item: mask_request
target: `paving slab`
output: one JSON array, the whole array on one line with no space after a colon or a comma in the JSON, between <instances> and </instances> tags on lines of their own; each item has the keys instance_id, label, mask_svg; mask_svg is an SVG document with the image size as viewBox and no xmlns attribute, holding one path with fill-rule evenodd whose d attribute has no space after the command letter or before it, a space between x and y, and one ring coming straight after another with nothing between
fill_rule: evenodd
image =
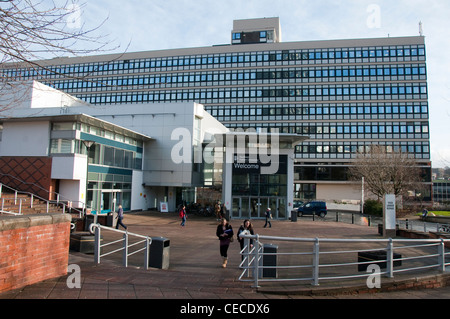
<instances>
[{"instance_id":1,"label":"paving slab","mask_svg":"<svg viewBox=\"0 0 450 319\"><path fill-rule=\"evenodd\" d=\"M69 264L77 264L81 270L81 288L70 288L66 285L71 274L0 294L0 299L84 299L88 300L105 299L158 299L181 300L243 300L254 299L258 300L299 299L379 299L394 298L421 299L450 298L450 288L446 287L433 289L411 290L392 290L391 292L359 293L358 289L363 286L364 281L326 285L318 287L283 284L271 285L263 285L259 289L252 287L252 282L243 282L238 280L241 271L238 267L240 260L238 241L233 242L229 249L229 262L227 268L222 269L219 251L219 242L215 234L218 221L214 218L195 216L189 216L185 227L180 227L180 220L177 213L140 212L127 214L124 221L130 232L153 237L164 237L170 239L170 265L168 270L152 268L147 270L143 269L143 260L141 256L130 257L129 267L122 267L121 255L102 258L101 263L96 265L92 254L87 254L71 251L69 255ZM285 221L272 221L272 228L263 228L264 220L252 220L255 232L261 235L312 238L380 238L377 227L371 227L324 221L320 221L305 217L299 218L297 222ZM232 220L231 224L236 232L243 220ZM116 236L101 232L105 239ZM403 278L395 278L398 287Z\"/></svg>"}]
</instances>

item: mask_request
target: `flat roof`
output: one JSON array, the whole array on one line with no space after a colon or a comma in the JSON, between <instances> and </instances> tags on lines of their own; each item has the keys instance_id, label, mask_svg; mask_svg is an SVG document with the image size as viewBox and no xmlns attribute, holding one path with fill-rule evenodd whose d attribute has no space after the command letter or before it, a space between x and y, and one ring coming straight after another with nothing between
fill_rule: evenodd
<instances>
[{"instance_id":1,"label":"flat roof","mask_svg":"<svg viewBox=\"0 0 450 319\"><path fill-rule=\"evenodd\" d=\"M215 54L238 53L268 51L292 50L313 49L325 49L355 47L372 47L402 45L425 45L425 36L406 36L402 37L365 38L349 39L321 40L270 43L246 44L236 45L228 44L199 47L154 50L124 53L118 53L97 55L93 55L78 57L63 57L45 60L39 60L39 65L44 66L85 63L108 62L154 58L159 58L181 56ZM1 69L16 68L26 64L13 62L2 65Z\"/></svg>"},{"instance_id":2,"label":"flat roof","mask_svg":"<svg viewBox=\"0 0 450 319\"><path fill-rule=\"evenodd\" d=\"M154 138L148 136L128 129L117 125L94 117L83 113L77 114L48 115L38 116L8 117L0 118L0 123L9 122L27 122L38 121L61 122L79 122L98 127L119 134L135 139L139 139L145 141L154 140Z\"/></svg>"}]
</instances>

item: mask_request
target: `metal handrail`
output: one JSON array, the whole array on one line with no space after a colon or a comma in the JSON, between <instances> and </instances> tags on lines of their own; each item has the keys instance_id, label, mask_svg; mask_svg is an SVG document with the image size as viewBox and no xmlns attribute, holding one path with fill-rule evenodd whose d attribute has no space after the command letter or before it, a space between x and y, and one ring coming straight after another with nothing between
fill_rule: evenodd
<instances>
[{"instance_id":1,"label":"metal handrail","mask_svg":"<svg viewBox=\"0 0 450 319\"><path fill-rule=\"evenodd\" d=\"M0 175L5 176L9 178L11 178L17 181L22 184L29 185L33 187L35 187L49 194L50 195L56 195L57 200L58 204L60 201L65 202L63 201L74 203L81 203L81 205L85 210L86 208L86 203L81 201L74 201L68 198L67 198L56 192L52 192L48 190L37 184L24 181L20 179L15 176L8 174L0 173ZM0 183L0 185L5 185L2 183ZM11 189L13 188L8 187Z\"/></svg>"},{"instance_id":2,"label":"metal handrail","mask_svg":"<svg viewBox=\"0 0 450 319\"><path fill-rule=\"evenodd\" d=\"M344 267L386 263L386 270L378 273L392 279L396 273L436 268L441 272L446 272L446 266L450 264L445 262L446 256L450 254L445 251L445 243L450 244L450 240L442 239L342 239L316 238L299 238L252 235L243 233L239 236L244 240L244 248L240 253L242 257L242 261L239 267L243 270L239 277L239 281L252 281L254 287L259 287L259 282L272 281L310 281L312 286L318 286L320 281L349 279L369 277L372 273L368 274L354 273L348 270L344 270ZM311 250L296 252L280 252L264 253L262 240L272 242L277 241L281 242L287 246L289 242L295 244L287 248L291 249L299 243L313 245ZM355 253L379 251L386 251L386 258L382 260L364 262L341 260L345 258L354 258ZM363 247L365 249L349 250L342 249L344 243L355 244L361 243L384 245L384 248ZM279 265L278 260L284 256L289 257L291 262L297 256L301 256L305 264L288 262L290 264ZM321 257L328 255L345 255L341 258L327 263L321 261ZM264 278L262 274L264 269L276 270L277 274L276 278ZM276 256L277 261L276 265L264 265L264 256ZM414 252L415 256L403 256L394 258L394 251L406 250L405 254ZM413 262L417 263L408 267L399 267L393 262ZM336 249L328 250L320 244L338 244ZM338 270L333 273L323 274L320 270L333 268ZM278 276L278 271L284 271L284 277ZM253 248L248 247L251 239L253 243ZM304 271L300 276L297 271ZM426 263L431 257L433 261Z\"/></svg>"},{"instance_id":3,"label":"metal handrail","mask_svg":"<svg viewBox=\"0 0 450 319\"><path fill-rule=\"evenodd\" d=\"M95 235L94 261L96 264L100 264L101 257L103 257L123 250L122 258L124 267L128 267L128 257L137 253L144 250L144 269L148 270L149 266L149 251L152 241L151 237L116 229L98 224L92 223L89 228L90 232ZM123 234L123 238L118 240L103 244L101 244L101 229ZM101 254L101 248L120 242L123 242L123 246L121 248L108 252ZM142 238L144 239L135 243L129 244L128 237L132 236ZM143 243L145 243L143 248L136 250L132 252L129 252L129 248Z\"/></svg>"},{"instance_id":4,"label":"metal handrail","mask_svg":"<svg viewBox=\"0 0 450 319\"><path fill-rule=\"evenodd\" d=\"M56 200L49 200L41 197L29 192L21 191L17 190L2 183L0 183L0 198L2 198L1 207L1 211L4 211L6 213L13 213L11 212L7 212L3 210L4 206L4 199L2 195L4 186L15 194L14 202L15 206L19 200L19 211L17 215L22 215L22 202L27 201L26 199L18 198L18 194L22 194L25 195L30 196L30 208L33 208L34 197L35 198L46 203L47 207L46 208L46 212L49 213L49 205L52 204L58 205L62 204L63 213L66 213L66 207L69 207L69 209L79 213L79 217L82 217L83 211L76 208L71 207L67 204L71 201L67 203L58 199Z\"/></svg>"}]
</instances>

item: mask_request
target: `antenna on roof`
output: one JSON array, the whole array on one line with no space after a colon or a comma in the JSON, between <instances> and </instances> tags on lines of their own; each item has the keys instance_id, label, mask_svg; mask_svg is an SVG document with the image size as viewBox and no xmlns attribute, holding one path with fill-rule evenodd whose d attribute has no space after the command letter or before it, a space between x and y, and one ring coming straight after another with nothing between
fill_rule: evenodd
<instances>
[{"instance_id":1,"label":"antenna on roof","mask_svg":"<svg viewBox=\"0 0 450 319\"><path fill-rule=\"evenodd\" d=\"M420 36L423 36L423 24L420 20L419 25L419 32Z\"/></svg>"}]
</instances>

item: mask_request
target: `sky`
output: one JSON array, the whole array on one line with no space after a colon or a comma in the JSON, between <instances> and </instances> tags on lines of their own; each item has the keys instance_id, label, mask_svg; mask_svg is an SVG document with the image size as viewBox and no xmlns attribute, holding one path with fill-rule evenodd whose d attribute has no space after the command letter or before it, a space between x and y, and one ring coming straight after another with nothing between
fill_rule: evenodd
<instances>
[{"instance_id":1,"label":"sky","mask_svg":"<svg viewBox=\"0 0 450 319\"><path fill-rule=\"evenodd\" d=\"M434 167L450 166L450 75L450 1L446 0L264 0L131 0L124 1L111 0L72 0L73 4L81 6L79 18L72 27L76 28L77 24L89 28L101 25L95 32L111 43L111 52L129 52L210 46L220 44L229 44L233 20L269 17L280 17L283 42L291 42L317 40L411 36L419 36L419 22L422 22L427 52L428 83L431 139L431 154Z\"/></svg>"}]
</instances>

